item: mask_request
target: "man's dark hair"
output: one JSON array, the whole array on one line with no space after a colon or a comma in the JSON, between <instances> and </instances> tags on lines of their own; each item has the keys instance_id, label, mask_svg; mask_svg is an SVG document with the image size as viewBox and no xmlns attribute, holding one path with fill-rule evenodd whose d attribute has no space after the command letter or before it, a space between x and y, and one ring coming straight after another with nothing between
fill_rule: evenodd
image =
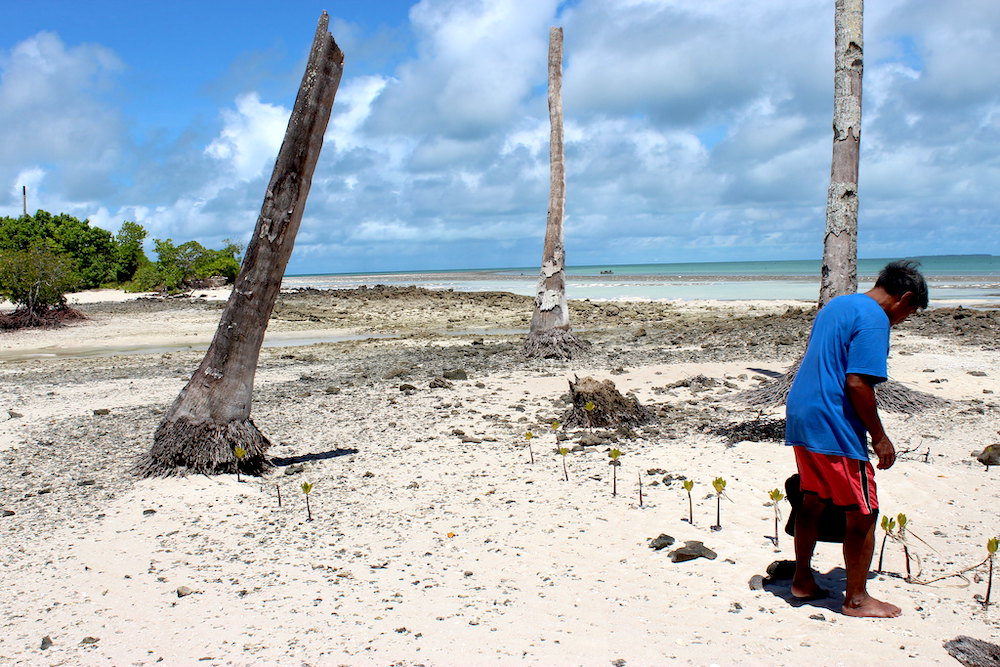
<instances>
[{"instance_id":1,"label":"man's dark hair","mask_svg":"<svg viewBox=\"0 0 1000 667\"><path fill-rule=\"evenodd\" d=\"M899 260L887 264L880 273L874 287L880 287L890 294L900 296L907 292L914 293L912 304L919 309L926 309L928 305L928 287L925 279L918 269L920 263L912 260Z\"/></svg>"}]
</instances>

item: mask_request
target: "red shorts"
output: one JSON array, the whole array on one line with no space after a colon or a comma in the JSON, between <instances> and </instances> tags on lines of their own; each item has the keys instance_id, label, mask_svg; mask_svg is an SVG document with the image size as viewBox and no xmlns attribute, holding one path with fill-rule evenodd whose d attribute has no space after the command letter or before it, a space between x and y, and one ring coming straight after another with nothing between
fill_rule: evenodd
<instances>
[{"instance_id":1,"label":"red shorts","mask_svg":"<svg viewBox=\"0 0 1000 667\"><path fill-rule=\"evenodd\" d=\"M869 462L842 456L813 453L801 446L793 446L800 479L800 487L803 492L815 494L821 499L848 510L855 510L867 515L878 510L878 503L874 478L874 470Z\"/></svg>"}]
</instances>

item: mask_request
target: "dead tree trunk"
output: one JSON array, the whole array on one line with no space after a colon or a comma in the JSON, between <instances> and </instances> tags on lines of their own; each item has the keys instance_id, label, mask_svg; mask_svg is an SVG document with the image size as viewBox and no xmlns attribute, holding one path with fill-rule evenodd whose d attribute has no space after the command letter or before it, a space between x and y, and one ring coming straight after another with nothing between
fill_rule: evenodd
<instances>
[{"instance_id":1,"label":"dead tree trunk","mask_svg":"<svg viewBox=\"0 0 1000 667\"><path fill-rule=\"evenodd\" d=\"M524 353L530 357L550 357L570 359L574 351L588 345L585 341L578 340L570 328L569 315L565 292L565 258L563 224L565 205L565 178L562 118L561 84L563 32L561 28L551 27L550 32L548 60L548 104L550 120L550 194L541 270L529 334L524 343Z\"/></svg>"},{"instance_id":2,"label":"dead tree trunk","mask_svg":"<svg viewBox=\"0 0 1000 667\"><path fill-rule=\"evenodd\" d=\"M835 60L833 137L831 179L828 196L819 306L823 306L836 296L855 293L857 289L858 182L862 99L863 49L863 0L835 0Z\"/></svg>"},{"instance_id":3,"label":"dead tree trunk","mask_svg":"<svg viewBox=\"0 0 1000 667\"><path fill-rule=\"evenodd\" d=\"M209 474L236 471L235 445L247 451L239 467L244 473L258 474L268 465L265 453L271 444L250 419L251 398L259 351L301 220L343 68L343 54L327 30L329 18L325 11L319 20L309 59L260 213L240 271L214 337L203 361L173 404L155 432L153 445L137 466L139 475L150 476L168 475L191 471Z\"/></svg>"}]
</instances>

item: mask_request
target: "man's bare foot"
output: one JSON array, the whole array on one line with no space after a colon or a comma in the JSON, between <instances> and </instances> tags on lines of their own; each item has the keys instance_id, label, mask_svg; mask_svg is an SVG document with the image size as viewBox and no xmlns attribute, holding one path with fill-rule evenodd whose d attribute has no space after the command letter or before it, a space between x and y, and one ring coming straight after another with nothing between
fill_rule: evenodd
<instances>
[{"instance_id":1,"label":"man's bare foot","mask_svg":"<svg viewBox=\"0 0 1000 667\"><path fill-rule=\"evenodd\" d=\"M829 596L829 591L820 587L816 583L811 572L806 576L799 576L797 573L793 580L790 588L792 596L796 599L806 601L823 599Z\"/></svg>"},{"instance_id":2,"label":"man's bare foot","mask_svg":"<svg viewBox=\"0 0 1000 667\"><path fill-rule=\"evenodd\" d=\"M897 606L890 603L879 600L868 595L851 599L845 599L845 603L842 607L842 611L845 615L857 617L890 618L894 618L901 615L901 609Z\"/></svg>"}]
</instances>

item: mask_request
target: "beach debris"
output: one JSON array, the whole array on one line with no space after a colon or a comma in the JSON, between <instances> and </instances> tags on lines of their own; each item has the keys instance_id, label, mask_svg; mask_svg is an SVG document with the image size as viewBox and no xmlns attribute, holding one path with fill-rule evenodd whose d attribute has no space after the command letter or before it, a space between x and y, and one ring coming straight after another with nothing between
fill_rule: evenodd
<instances>
[{"instance_id":1,"label":"beach debris","mask_svg":"<svg viewBox=\"0 0 1000 667\"><path fill-rule=\"evenodd\" d=\"M90 636L86 636L81 640L80 645L92 645L97 643L101 640L99 638Z\"/></svg>"},{"instance_id":2,"label":"beach debris","mask_svg":"<svg viewBox=\"0 0 1000 667\"><path fill-rule=\"evenodd\" d=\"M654 550L659 550L671 546L675 543L675 538L665 533L663 533L658 536L649 540L649 547Z\"/></svg>"},{"instance_id":3,"label":"beach debris","mask_svg":"<svg viewBox=\"0 0 1000 667\"><path fill-rule=\"evenodd\" d=\"M0 509L0 517L6 517L13 516L17 513L15 511L7 509Z\"/></svg>"},{"instance_id":4,"label":"beach debris","mask_svg":"<svg viewBox=\"0 0 1000 667\"><path fill-rule=\"evenodd\" d=\"M656 421L656 416L651 410L641 405L634 395L622 395L611 380L598 380L590 376L582 378L575 377L569 384L572 406L562 419L567 427L586 427L590 429L594 427L616 428L622 426L638 426ZM588 403L591 407L587 410Z\"/></svg>"},{"instance_id":5,"label":"beach debris","mask_svg":"<svg viewBox=\"0 0 1000 667\"><path fill-rule=\"evenodd\" d=\"M408 395L414 393L417 389L417 387L411 384L405 383L399 385L398 390Z\"/></svg>"},{"instance_id":6,"label":"beach debris","mask_svg":"<svg viewBox=\"0 0 1000 667\"><path fill-rule=\"evenodd\" d=\"M767 582L763 576L759 574L756 574L751 576L748 582L748 586L750 590L764 590L765 585Z\"/></svg>"},{"instance_id":7,"label":"beach debris","mask_svg":"<svg viewBox=\"0 0 1000 667\"><path fill-rule=\"evenodd\" d=\"M46 650L54 644L50 636L47 635L42 638L40 645L40 650Z\"/></svg>"},{"instance_id":8,"label":"beach debris","mask_svg":"<svg viewBox=\"0 0 1000 667\"><path fill-rule=\"evenodd\" d=\"M995 644L963 635L943 643L943 646L950 655L966 667L996 667L1000 662L1000 646Z\"/></svg>"},{"instance_id":9,"label":"beach debris","mask_svg":"<svg viewBox=\"0 0 1000 667\"><path fill-rule=\"evenodd\" d=\"M968 375L975 377L987 377L987 373L983 371L979 370L970 370L972 371L968 371Z\"/></svg>"},{"instance_id":10,"label":"beach debris","mask_svg":"<svg viewBox=\"0 0 1000 667\"><path fill-rule=\"evenodd\" d=\"M324 393L331 395L335 395L341 393L342 389L337 386L328 386L324 389Z\"/></svg>"},{"instance_id":11,"label":"beach debris","mask_svg":"<svg viewBox=\"0 0 1000 667\"><path fill-rule=\"evenodd\" d=\"M985 466L988 472L990 466L1000 466L1000 443L988 445L981 452L972 454L977 460Z\"/></svg>"},{"instance_id":12,"label":"beach debris","mask_svg":"<svg viewBox=\"0 0 1000 667\"><path fill-rule=\"evenodd\" d=\"M284 475L290 476L302 473L306 471L307 467L305 463L298 464L293 464L289 465L285 468Z\"/></svg>"},{"instance_id":13,"label":"beach debris","mask_svg":"<svg viewBox=\"0 0 1000 667\"><path fill-rule=\"evenodd\" d=\"M717 559L717 553L704 545L701 541L694 540L690 540L685 542L684 546L674 550L669 554L672 562L684 562L700 558L705 558L711 560Z\"/></svg>"},{"instance_id":14,"label":"beach debris","mask_svg":"<svg viewBox=\"0 0 1000 667\"><path fill-rule=\"evenodd\" d=\"M469 380L468 372L464 369L449 369L443 371L442 375L444 379L451 380Z\"/></svg>"},{"instance_id":15,"label":"beach debris","mask_svg":"<svg viewBox=\"0 0 1000 667\"><path fill-rule=\"evenodd\" d=\"M589 446L598 446L604 444L607 440L599 434L588 431L583 433L577 441L578 444L584 447Z\"/></svg>"},{"instance_id":16,"label":"beach debris","mask_svg":"<svg viewBox=\"0 0 1000 667\"><path fill-rule=\"evenodd\" d=\"M110 409L104 408L93 409L93 415L98 416L105 416L110 414Z\"/></svg>"},{"instance_id":17,"label":"beach debris","mask_svg":"<svg viewBox=\"0 0 1000 667\"><path fill-rule=\"evenodd\" d=\"M763 411L760 411L754 419L740 422L733 422L720 426L712 426L710 432L716 435L726 438L728 444L734 444L738 442L780 442L784 440L785 428L785 419L763 419Z\"/></svg>"},{"instance_id":18,"label":"beach debris","mask_svg":"<svg viewBox=\"0 0 1000 667\"><path fill-rule=\"evenodd\" d=\"M182 598L190 595L196 592L191 588L187 586L181 586L176 589L176 594L178 598Z\"/></svg>"},{"instance_id":19,"label":"beach debris","mask_svg":"<svg viewBox=\"0 0 1000 667\"><path fill-rule=\"evenodd\" d=\"M157 513L158 512L154 509L144 509L142 513L145 517L151 516Z\"/></svg>"},{"instance_id":20,"label":"beach debris","mask_svg":"<svg viewBox=\"0 0 1000 667\"><path fill-rule=\"evenodd\" d=\"M23 418L23 414L13 410L8 409L8 414L11 419Z\"/></svg>"},{"instance_id":21,"label":"beach debris","mask_svg":"<svg viewBox=\"0 0 1000 667\"><path fill-rule=\"evenodd\" d=\"M442 377L438 377L431 380L429 384L429 388L433 389L438 388L442 388L446 389L451 388L454 386L452 382Z\"/></svg>"}]
</instances>

